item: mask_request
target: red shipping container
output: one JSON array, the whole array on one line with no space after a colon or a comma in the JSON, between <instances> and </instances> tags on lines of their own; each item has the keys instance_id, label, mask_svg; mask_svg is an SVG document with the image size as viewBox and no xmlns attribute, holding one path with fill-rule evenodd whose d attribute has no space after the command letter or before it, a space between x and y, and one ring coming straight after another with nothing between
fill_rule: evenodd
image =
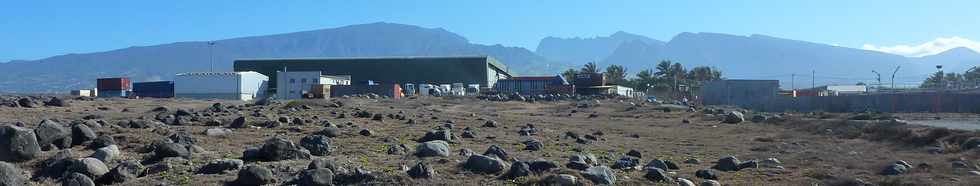
<instances>
[{"instance_id":1,"label":"red shipping container","mask_svg":"<svg viewBox=\"0 0 980 186\"><path fill-rule=\"evenodd\" d=\"M130 90L130 81L128 78L124 77L120 77L118 78L101 78L97 80L97 88L100 90Z\"/></svg>"}]
</instances>

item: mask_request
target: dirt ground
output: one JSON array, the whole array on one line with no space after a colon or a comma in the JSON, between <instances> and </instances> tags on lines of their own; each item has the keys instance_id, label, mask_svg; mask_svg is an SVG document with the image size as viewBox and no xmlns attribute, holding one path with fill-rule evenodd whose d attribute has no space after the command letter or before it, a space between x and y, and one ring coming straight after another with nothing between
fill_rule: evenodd
<instances>
[{"instance_id":1,"label":"dirt ground","mask_svg":"<svg viewBox=\"0 0 980 186\"><path fill-rule=\"evenodd\" d=\"M596 101L518 102L492 102L469 98L427 98L392 100L388 99L336 98L345 105L339 108L328 107L332 100L312 100L296 101L269 106L244 107L237 113L226 113L215 116L226 125L239 115L246 116L252 125L284 116L315 120L304 126L285 125L277 128L256 128L234 129L232 134L222 137L206 136L204 130L215 127L201 124L186 126L166 126L149 129L136 129L120 127L103 127L95 130L101 135L110 135L118 142L124 156L107 164L111 168L124 160L143 160L149 153L141 153L142 147L176 132L185 132L194 137L206 152L193 154L188 169L193 170L213 160L223 158L240 158L244 149L257 147L270 137L283 136L294 142L323 128L320 123L325 120L337 125L351 122L358 127L342 127L343 135L331 139L333 154L319 158L331 159L343 166L358 167L384 175L371 184L430 185L533 185L547 176L561 173L575 175L581 183L593 184L575 171L564 166L571 155L589 153L598 157L602 165L612 166L615 161L632 149L642 152L641 166L655 158L676 161L681 168L671 174L700 183L693 173L700 169L708 169L720 158L733 155L743 161L778 158L784 168L753 168L732 172L714 171L723 185L846 185L847 181L857 179L876 185L980 185L980 177L951 167L951 160L962 159L973 165L980 161L977 151L949 152L937 154L927 152L934 144L923 145L891 140L879 140L862 137L835 135L844 116L813 119L806 113L787 113L783 122L722 124L718 117L698 112L664 112L652 105L631 106L630 101L600 100L598 106L578 108L579 103L596 103ZM152 119L156 114L150 110L161 106L173 110L180 108L196 111L204 110L219 101L225 105L245 105L247 102L171 99L97 99L93 101L73 100L70 107L0 108L0 125L21 122L32 128L44 119L57 119L66 123L91 115L100 115L110 125L141 117ZM482 154L492 144L498 145L513 157L522 160L547 159L559 164L561 169L514 180L501 179L499 174L492 175L475 173L460 168L467 159L456 154L463 147ZM443 158L419 158L411 155L417 142L427 131L444 124L448 119L455 123L454 134L458 135L469 126L476 134L476 138L464 138L451 145L451 156ZM196 175L189 171L176 170L159 174L148 175L119 185L222 185L235 179L236 173ZM247 162L268 167L278 176L280 182L290 179L306 167L310 160L287 160L275 162ZM658 185L643 177L644 171L615 170L618 185ZM417 123L408 125L404 120L386 118L382 121L351 117L356 108L374 113L395 114L402 112ZM428 179L411 179L404 172L421 159L436 169L436 176ZM879 176L880 170L898 160L904 160L915 166L911 173L895 176ZM601 139L591 144L581 144L563 137L567 131L582 134L595 134ZM36 170L40 161L59 152L53 149L32 161L16 163L23 170ZM532 138L544 142L544 149L537 151L527 151L521 142ZM407 155L390 155L386 153L388 146L403 144L409 147ZM519 136L519 128L531 123L541 131L531 136ZM73 151L74 157L86 157L93 151L76 146ZM58 181L49 179L31 182L38 185L57 185ZM487 120L496 120L500 126L496 128L481 128ZM372 136L358 135L360 127L374 131ZM701 160L700 164L680 163L692 158ZM299 105L308 105L310 109L286 110ZM252 112L261 112L265 117L253 117ZM337 119L339 113L345 113L349 117Z\"/></svg>"}]
</instances>

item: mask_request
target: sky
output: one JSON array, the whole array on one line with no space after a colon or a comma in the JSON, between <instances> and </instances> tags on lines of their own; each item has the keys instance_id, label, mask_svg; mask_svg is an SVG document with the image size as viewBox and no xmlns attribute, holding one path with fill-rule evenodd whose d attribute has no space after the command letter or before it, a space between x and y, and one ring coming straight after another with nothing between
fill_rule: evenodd
<instances>
[{"instance_id":1,"label":"sky","mask_svg":"<svg viewBox=\"0 0 980 186\"><path fill-rule=\"evenodd\" d=\"M102 0L98 1L8 0L0 3L0 61L19 59L31 60L71 53L85 53L185 41L202 41L340 27L348 25L381 22L408 24L431 28L438 27L460 34L474 43L524 47L533 51L543 37L586 37L607 36L617 31L625 31L665 41L682 32L711 32L741 35L761 34L785 38L880 51L915 57L937 53L953 47L969 47L980 52L980 16L980 1L960 0L951 1L855 0L790 1L783 0L761 1L724 1L720 0L692 1L623 0L619 1L553 0L504 0L482 1L471 0L353 1L310 0L306 1L215 0L211 1L189 0L147 1Z\"/></svg>"}]
</instances>

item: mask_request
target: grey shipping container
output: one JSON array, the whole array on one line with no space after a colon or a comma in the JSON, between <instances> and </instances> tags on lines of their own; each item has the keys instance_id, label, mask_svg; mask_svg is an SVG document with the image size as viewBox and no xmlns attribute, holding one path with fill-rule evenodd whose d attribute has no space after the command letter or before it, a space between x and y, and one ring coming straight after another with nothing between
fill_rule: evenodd
<instances>
[{"instance_id":1,"label":"grey shipping container","mask_svg":"<svg viewBox=\"0 0 980 186\"><path fill-rule=\"evenodd\" d=\"M494 91L501 93L517 93L523 95L533 95L548 94L547 86L564 85L566 82L559 76L540 76L536 77L514 77L510 79L502 80L498 80L494 87Z\"/></svg>"}]
</instances>

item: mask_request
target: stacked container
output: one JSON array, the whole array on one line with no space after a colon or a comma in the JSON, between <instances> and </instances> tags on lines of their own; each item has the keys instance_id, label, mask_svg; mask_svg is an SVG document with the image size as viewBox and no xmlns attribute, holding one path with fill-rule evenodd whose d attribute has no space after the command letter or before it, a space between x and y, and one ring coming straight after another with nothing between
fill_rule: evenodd
<instances>
[{"instance_id":1,"label":"stacked container","mask_svg":"<svg viewBox=\"0 0 980 186\"><path fill-rule=\"evenodd\" d=\"M96 93L98 97L126 97L127 93L130 89L130 82L129 78L123 77L116 78L102 78L97 80L97 93Z\"/></svg>"},{"instance_id":2,"label":"stacked container","mask_svg":"<svg viewBox=\"0 0 980 186\"><path fill-rule=\"evenodd\" d=\"M154 82L141 82L133 83L133 94L138 97L168 98L174 97L174 83L171 81L156 81Z\"/></svg>"}]
</instances>

